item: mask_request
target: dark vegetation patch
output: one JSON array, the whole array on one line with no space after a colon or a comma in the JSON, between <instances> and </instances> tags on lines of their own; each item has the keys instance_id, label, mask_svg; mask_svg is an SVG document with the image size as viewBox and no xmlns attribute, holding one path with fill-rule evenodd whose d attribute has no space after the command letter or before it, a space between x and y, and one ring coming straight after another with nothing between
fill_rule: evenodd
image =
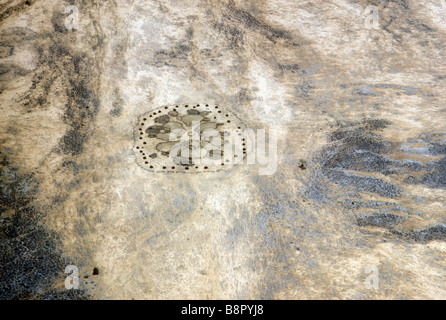
<instances>
[{"instance_id":1,"label":"dark vegetation patch","mask_svg":"<svg viewBox=\"0 0 446 320\"><path fill-rule=\"evenodd\" d=\"M391 228L405 219L406 218L400 215L389 213L376 213L376 214L364 216L357 219L357 222L358 226L374 226L386 228Z\"/></svg>"},{"instance_id":2,"label":"dark vegetation patch","mask_svg":"<svg viewBox=\"0 0 446 320\"><path fill-rule=\"evenodd\" d=\"M17 169L12 166L3 153L0 153L0 247L1 253L0 258L0 299L87 299L84 290L70 290L58 289L54 287L56 281L63 281L65 267L71 263L64 256L58 245L60 240L57 234L40 223L43 213L33 206L33 198L39 188L38 184L31 175L19 173Z\"/></svg>"},{"instance_id":3,"label":"dark vegetation patch","mask_svg":"<svg viewBox=\"0 0 446 320\"><path fill-rule=\"evenodd\" d=\"M429 226L425 228L413 230L409 232L393 231L397 235L410 240L423 243L437 240L446 241L446 225L442 224L434 224L436 225Z\"/></svg>"}]
</instances>

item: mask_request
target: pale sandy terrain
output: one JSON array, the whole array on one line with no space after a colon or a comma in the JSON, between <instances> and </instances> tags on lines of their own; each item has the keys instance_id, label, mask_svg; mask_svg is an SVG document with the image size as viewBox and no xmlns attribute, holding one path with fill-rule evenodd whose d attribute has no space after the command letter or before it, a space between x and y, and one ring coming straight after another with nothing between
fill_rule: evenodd
<instances>
[{"instance_id":1,"label":"pale sandy terrain","mask_svg":"<svg viewBox=\"0 0 446 320\"><path fill-rule=\"evenodd\" d=\"M445 299L446 285L446 1L384 0L264 0L124 1L0 0L0 299ZM134 145L141 116L155 108L186 104L219 105L247 128L277 131L277 170L271 174L260 174L261 164L242 164L214 172L153 172L138 163ZM76 265L80 278L79 289L65 289L65 266ZM78 25L70 18L75 13L64 9L73 3L78 9ZM377 9L375 17L364 8L371 5Z\"/></svg>"}]
</instances>

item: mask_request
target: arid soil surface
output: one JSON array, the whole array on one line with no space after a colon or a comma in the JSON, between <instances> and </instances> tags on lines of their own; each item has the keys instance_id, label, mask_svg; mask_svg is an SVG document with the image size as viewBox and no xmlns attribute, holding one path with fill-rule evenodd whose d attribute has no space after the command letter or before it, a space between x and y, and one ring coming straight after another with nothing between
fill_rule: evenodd
<instances>
[{"instance_id":1,"label":"arid soil surface","mask_svg":"<svg viewBox=\"0 0 446 320\"><path fill-rule=\"evenodd\" d=\"M384 0L196 0L124 1L0 0L0 299L446 299L446 1ZM147 139L162 139L167 123L197 119L218 128L219 112L204 113L206 104L230 114L226 120L254 131L262 129L277 134L276 170L262 175L265 163L241 164L219 170L215 168L168 169L164 157L172 145L155 140L152 152L139 155L138 128ZM157 118L155 128L140 124L141 117L166 106L183 110L166 109L171 118ZM78 289L67 287L66 266L78 271ZM199 109L186 113L185 104Z\"/></svg>"}]
</instances>

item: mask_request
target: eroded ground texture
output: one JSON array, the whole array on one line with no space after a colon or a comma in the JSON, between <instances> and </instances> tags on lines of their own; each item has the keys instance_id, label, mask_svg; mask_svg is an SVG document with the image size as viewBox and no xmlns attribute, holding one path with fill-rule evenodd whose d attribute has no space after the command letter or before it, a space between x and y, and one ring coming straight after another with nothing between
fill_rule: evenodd
<instances>
[{"instance_id":1,"label":"eroded ground texture","mask_svg":"<svg viewBox=\"0 0 446 320\"><path fill-rule=\"evenodd\" d=\"M446 54L446 1L401 0L197 0L123 1L0 0L0 299L446 299ZM277 170L272 174L259 174L262 164L239 165L223 170L188 172L147 171L134 151L139 118L153 109L184 104L221 106L247 128L277 131ZM79 270L79 289L67 288L65 268L71 264ZM78 9L65 11L72 4Z\"/></svg>"}]
</instances>

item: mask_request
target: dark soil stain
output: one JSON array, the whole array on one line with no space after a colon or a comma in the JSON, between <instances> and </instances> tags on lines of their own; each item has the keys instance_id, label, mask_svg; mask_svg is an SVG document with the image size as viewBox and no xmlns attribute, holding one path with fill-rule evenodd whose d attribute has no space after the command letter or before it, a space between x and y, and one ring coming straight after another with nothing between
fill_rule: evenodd
<instances>
[{"instance_id":1,"label":"dark soil stain","mask_svg":"<svg viewBox=\"0 0 446 320\"><path fill-rule=\"evenodd\" d=\"M240 9L236 7L231 3L229 3L229 8L230 14L225 16L229 20L234 20L250 29L254 30L258 32L274 43L279 39L292 40L292 36L286 31L275 28L259 20L246 10Z\"/></svg>"}]
</instances>

